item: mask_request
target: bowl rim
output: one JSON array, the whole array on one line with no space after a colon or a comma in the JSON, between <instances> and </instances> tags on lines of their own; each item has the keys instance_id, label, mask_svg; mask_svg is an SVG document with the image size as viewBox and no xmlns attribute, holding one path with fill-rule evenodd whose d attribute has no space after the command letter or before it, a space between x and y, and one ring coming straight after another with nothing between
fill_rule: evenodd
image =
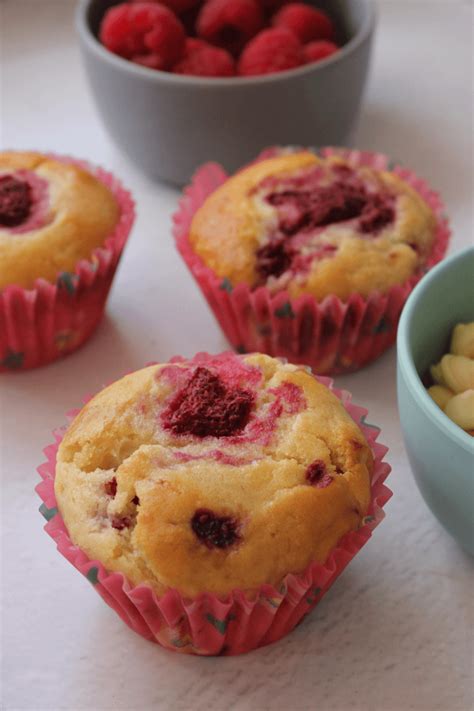
<instances>
[{"instance_id":1,"label":"bowl rim","mask_svg":"<svg viewBox=\"0 0 474 711\"><path fill-rule=\"evenodd\" d=\"M397 360L398 368L403 374L414 397L430 420L447 436L459 446L470 453L474 453L474 438L453 422L431 398L422 382L414 364L408 336L409 330L420 300L438 278L441 273L454 268L456 264L464 259L467 255L474 256L474 247L468 247L448 257L435 267L420 281L407 300L400 319L397 338Z\"/></svg>"},{"instance_id":2,"label":"bowl rim","mask_svg":"<svg viewBox=\"0 0 474 711\"><path fill-rule=\"evenodd\" d=\"M180 75L153 69L138 65L111 52L105 48L93 34L87 20L87 16L90 6L95 0L79 0L76 8L75 19L76 30L89 49L98 57L113 66L135 76L150 80L158 84L208 88L228 88L234 86L245 87L249 86L282 82L314 73L329 66L343 61L372 36L376 25L377 15L375 0L360 0L365 6L367 13L366 17L360 30L336 53L326 59L289 70L266 75L247 77L198 77L186 75Z\"/></svg>"}]
</instances>

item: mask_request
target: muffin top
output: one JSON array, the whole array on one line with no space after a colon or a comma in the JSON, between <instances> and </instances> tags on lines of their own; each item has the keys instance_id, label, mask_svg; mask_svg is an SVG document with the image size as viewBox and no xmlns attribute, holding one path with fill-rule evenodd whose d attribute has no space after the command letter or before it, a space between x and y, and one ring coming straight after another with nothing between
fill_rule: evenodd
<instances>
[{"instance_id":1,"label":"muffin top","mask_svg":"<svg viewBox=\"0 0 474 711\"><path fill-rule=\"evenodd\" d=\"M31 289L36 279L40 277L53 283L62 271L73 271L79 260L90 258L93 250L103 244L119 220L119 206L108 188L88 171L70 163L65 163L38 153L26 152L2 152L0 156L0 289L12 284Z\"/></svg>"},{"instance_id":2,"label":"muffin top","mask_svg":"<svg viewBox=\"0 0 474 711\"><path fill-rule=\"evenodd\" d=\"M194 216L190 231L190 244L205 264L233 286L243 282L254 288L265 286L272 292L287 290L292 297L310 293L319 301L331 293L346 301L353 292L366 297L375 290L386 292L394 285L403 283L422 268L431 250L435 235L436 222L433 212L420 195L396 174L363 166L356 166L336 155L322 159L309 151L284 153L251 165L229 179L209 197Z\"/></svg>"},{"instance_id":3,"label":"muffin top","mask_svg":"<svg viewBox=\"0 0 474 711\"><path fill-rule=\"evenodd\" d=\"M102 391L85 406L68 429L58 450L55 485L57 503L72 541L109 570L120 571L134 584L148 583L160 594L172 587L191 597L205 590L222 596L237 588L249 591L265 583L278 585L287 573L301 573L312 560L323 562L342 536L360 526L370 504L370 478L373 464L372 453L362 433L336 396L305 368L290 365L264 355L241 356L225 354L150 366L127 376Z\"/></svg>"}]
</instances>

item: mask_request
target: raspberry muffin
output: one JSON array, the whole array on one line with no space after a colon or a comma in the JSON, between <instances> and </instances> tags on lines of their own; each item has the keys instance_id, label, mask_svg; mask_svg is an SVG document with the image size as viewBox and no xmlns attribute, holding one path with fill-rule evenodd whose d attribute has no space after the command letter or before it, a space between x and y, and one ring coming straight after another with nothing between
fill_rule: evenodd
<instances>
[{"instance_id":1,"label":"raspberry muffin","mask_svg":"<svg viewBox=\"0 0 474 711\"><path fill-rule=\"evenodd\" d=\"M64 434L55 458L54 497L62 530L67 533L68 543L59 547L70 557L71 541L80 558L72 560L81 570L85 560L95 561L93 577L109 590L108 578L125 580L135 603L151 594L166 606L171 598L184 611L171 632L188 641L191 651L215 654L215 640L199 639L201 625L189 619L188 606L207 599L206 620L214 627L214 607L243 594L251 608L261 605L264 590L277 609L282 603L299 606L301 595L309 596L303 578L316 572L322 585L311 583L315 600L330 577L324 565L335 571L331 558L344 540L362 540L369 521L375 520L373 484L380 474L376 451L340 399L308 370L259 354L242 357L230 353L212 357L202 354L191 360L176 359L169 364L149 366L112 384L88 402ZM164 625L153 620L153 639L170 647L170 619ZM242 638L231 645L234 652L254 645L244 627L232 633ZM289 576L300 592L285 600ZM309 608L303 605L299 614L276 637L289 630ZM267 631L260 629L260 644ZM90 564L84 572L91 579Z\"/></svg>"},{"instance_id":2,"label":"raspberry muffin","mask_svg":"<svg viewBox=\"0 0 474 711\"><path fill-rule=\"evenodd\" d=\"M88 337L99 320L115 268L133 220L132 200L112 176L83 163L33 152L0 152L0 322L9 322L9 329L0 329L0 369L39 365L75 348Z\"/></svg>"},{"instance_id":3,"label":"raspberry muffin","mask_svg":"<svg viewBox=\"0 0 474 711\"><path fill-rule=\"evenodd\" d=\"M298 362L307 360L320 372L339 372L358 368L378 355L394 340L399 313L407 292L433 262L445 252L448 235L446 224L440 213L440 200L410 173L389 169L383 157L346 151L325 151L320 156L309 150L292 151L277 151L245 168L211 192L190 218L187 233L178 232L178 246L202 286L234 346L246 351L257 349ZM216 293L210 294L211 280L230 295L232 319Z\"/></svg>"},{"instance_id":4,"label":"raspberry muffin","mask_svg":"<svg viewBox=\"0 0 474 711\"><path fill-rule=\"evenodd\" d=\"M354 167L339 157L320 158L308 151L270 158L244 169L212 194L196 214L191 225L190 242L197 255L222 279L227 278L232 286L244 282L254 289L265 285L272 293L286 289L292 298L309 293L319 301L332 294L345 301L354 292L366 297L375 290L385 293L395 284L402 284L424 265L433 245L436 222L432 210L416 191L396 175L364 166Z\"/></svg>"},{"instance_id":5,"label":"raspberry muffin","mask_svg":"<svg viewBox=\"0 0 474 711\"><path fill-rule=\"evenodd\" d=\"M0 290L13 283L28 289L33 287L36 279L40 278L53 282L61 272L72 272L79 260L89 258L95 248L101 246L117 225L120 214L119 205L109 188L89 172L74 164L67 164L37 153L6 152L0 154Z\"/></svg>"}]
</instances>

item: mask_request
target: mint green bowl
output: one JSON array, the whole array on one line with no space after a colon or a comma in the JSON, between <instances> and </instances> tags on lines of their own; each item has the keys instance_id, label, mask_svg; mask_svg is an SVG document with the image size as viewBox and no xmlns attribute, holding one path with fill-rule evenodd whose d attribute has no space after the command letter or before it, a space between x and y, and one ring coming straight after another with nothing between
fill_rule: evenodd
<instances>
[{"instance_id":1,"label":"mint green bowl","mask_svg":"<svg viewBox=\"0 0 474 711\"><path fill-rule=\"evenodd\" d=\"M412 470L422 496L438 520L466 551L474 555L474 438L455 425L431 399L420 378L448 349L451 330L457 323L474 320L474 248L469 248L442 262L425 277L414 290L407 301L399 325L397 341L397 375L399 414L406 447Z\"/></svg>"}]
</instances>

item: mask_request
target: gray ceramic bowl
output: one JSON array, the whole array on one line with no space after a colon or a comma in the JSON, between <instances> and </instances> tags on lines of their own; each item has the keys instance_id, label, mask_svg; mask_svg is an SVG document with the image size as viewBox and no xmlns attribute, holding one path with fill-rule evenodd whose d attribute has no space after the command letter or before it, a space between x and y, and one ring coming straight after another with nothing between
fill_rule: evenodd
<instances>
[{"instance_id":1,"label":"gray ceramic bowl","mask_svg":"<svg viewBox=\"0 0 474 711\"><path fill-rule=\"evenodd\" d=\"M77 28L86 69L99 111L110 136L123 152L149 176L179 184L187 183L197 166L209 160L216 160L231 172L255 157L261 149L273 145L340 145L348 143L358 111L368 71L375 16L372 0L318 0L317 5L330 11L345 38L344 48L334 56L320 62L290 71L261 77L210 79L174 75L138 66L107 51L97 39L100 22L106 10L120 0L80 0L77 12Z\"/></svg>"},{"instance_id":2,"label":"gray ceramic bowl","mask_svg":"<svg viewBox=\"0 0 474 711\"><path fill-rule=\"evenodd\" d=\"M421 378L431 364L438 361L448 348L451 330L456 323L474 320L474 248L470 248L444 261L430 272L413 291L406 304L399 325L397 344L398 395L400 419L410 463L420 491L431 510L451 535L470 553L474 555L474 438L455 425L432 400L422 383Z\"/></svg>"}]
</instances>

